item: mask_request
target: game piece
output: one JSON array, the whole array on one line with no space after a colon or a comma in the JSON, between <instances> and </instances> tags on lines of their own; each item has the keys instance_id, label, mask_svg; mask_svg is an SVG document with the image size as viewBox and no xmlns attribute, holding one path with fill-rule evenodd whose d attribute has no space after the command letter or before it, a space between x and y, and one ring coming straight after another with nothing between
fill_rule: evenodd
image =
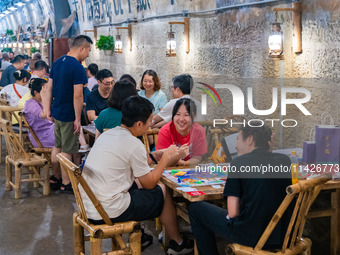
<instances>
[{"instance_id":1,"label":"game piece","mask_svg":"<svg viewBox=\"0 0 340 255\"><path fill-rule=\"evenodd\" d=\"M176 176L182 176L188 173L183 171L179 171L175 174L173 175Z\"/></svg>"},{"instance_id":2,"label":"game piece","mask_svg":"<svg viewBox=\"0 0 340 255\"><path fill-rule=\"evenodd\" d=\"M179 170L172 169L171 171L171 175L173 175L179 172Z\"/></svg>"}]
</instances>

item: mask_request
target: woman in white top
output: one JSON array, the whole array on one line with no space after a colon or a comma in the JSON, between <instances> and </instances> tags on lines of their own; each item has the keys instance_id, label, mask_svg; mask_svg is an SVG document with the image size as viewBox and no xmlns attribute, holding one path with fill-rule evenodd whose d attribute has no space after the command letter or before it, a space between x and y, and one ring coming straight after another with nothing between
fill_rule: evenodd
<instances>
[{"instance_id":1,"label":"woman in white top","mask_svg":"<svg viewBox=\"0 0 340 255\"><path fill-rule=\"evenodd\" d=\"M29 90L27 86L27 84L31 77L30 73L23 69L22 70L18 70L13 73L14 77L15 77L16 81L15 83L6 85L0 92L0 95L6 94L6 98L9 103L9 105L15 107L17 106L19 101L25 94L29 92Z\"/></svg>"},{"instance_id":2,"label":"woman in white top","mask_svg":"<svg viewBox=\"0 0 340 255\"><path fill-rule=\"evenodd\" d=\"M97 79L95 77L98 71L98 65L93 63L91 64L90 64L86 70L86 72L88 79L88 83L87 87L91 92L94 85L98 84Z\"/></svg>"}]
</instances>

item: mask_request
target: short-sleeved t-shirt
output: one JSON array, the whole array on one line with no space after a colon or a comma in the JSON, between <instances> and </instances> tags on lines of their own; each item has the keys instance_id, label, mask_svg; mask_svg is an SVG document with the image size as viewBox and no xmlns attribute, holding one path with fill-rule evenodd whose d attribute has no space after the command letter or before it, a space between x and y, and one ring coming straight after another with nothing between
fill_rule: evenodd
<instances>
[{"instance_id":1,"label":"short-sleeved t-shirt","mask_svg":"<svg viewBox=\"0 0 340 255\"><path fill-rule=\"evenodd\" d=\"M172 118L173 108L175 104L180 98L176 98L169 101L157 115L167 122L170 122ZM204 118L201 113L201 104L200 102L189 95L186 95L181 98L188 98L192 99L195 103L197 110L197 115L195 119L195 121L203 121L204 119Z\"/></svg>"},{"instance_id":2,"label":"short-sleeved t-shirt","mask_svg":"<svg viewBox=\"0 0 340 255\"><path fill-rule=\"evenodd\" d=\"M130 204L131 198L128 191L132 186L136 177L140 177L150 172L150 169L147 163L147 155L145 147L140 140L132 135L128 129L119 126L105 132L97 139L88 156L85 165L84 170L82 175L102 205L104 209L108 214L110 218L115 218L121 215L127 209ZM101 217L81 187L80 191L83 198L85 208L89 218L95 220L100 220Z\"/></svg>"},{"instance_id":3,"label":"short-sleeved t-shirt","mask_svg":"<svg viewBox=\"0 0 340 255\"><path fill-rule=\"evenodd\" d=\"M0 82L0 86L4 87L10 84L12 84L16 82L16 80L13 74L14 74L15 70L16 72L17 70L13 65L9 65L3 72Z\"/></svg>"},{"instance_id":4,"label":"short-sleeved t-shirt","mask_svg":"<svg viewBox=\"0 0 340 255\"><path fill-rule=\"evenodd\" d=\"M166 96L164 92L160 90L156 91L155 92L150 98L147 98L145 94L145 90L140 90L139 92L138 90L138 95L149 100L154 106L155 110L154 108L153 114L158 114L160 110L160 108L163 108L165 104L166 105L168 101Z\"/></svg>"},{"instance_id":5,"label":"short-sleeved t-shirt","mask_svg":"<svg viewBox=\"0 0 340 255\"><path fill-rule=\"evenodd\" d=\"M188 135L184 136L180 135L176 130L175 124L171 121L162 127L159 131L156 149L158 150L167 148L174 143L177 147L187 143L190 147L189 154L185 159L186 160L190 159L191 156L200 156L204 155L207 151L207 144L205 132L204 128L200 125L196 123L192 123L191 129Z\"/></svg>"},{"instance_id":6,"label":"short-sleeved t-shirt","mask_svg":"<svg viewBox=\"0 0 340 255\"><path fill-rule=\"evenodd\" d=\"M98 90L99 89L94 89L87 95L86 102L86 111L93 110L95 111L95 115L98 116L104 109L108 108L107 101L108 98L103 98L100 94Z\"/></svg>"},{"instance_id":7,"label":"short-sleeved t-shirt","mask_svg":"<svg viewBox=\"0 0 340 255\"><path fill-rule=\"evenodd\" d=\"M52 96L53 96L52 111L51 111L53 118L63 122L71 122L75 120L74 104L74 85L83 85L87 83L87 78L85 70L83 66L79 62L76 58L70 56L64 55L54 62L50 75L50 77L53 81Z\"/></svg>"},{"instance_id":8,"label":"short-sleeved t-shirt","mask_svg":"<svg viewBox=\"0 0 340 255\"><path fill-rule=\"evenodd\" d=\"M94 121L95 123L96 129L101 133L103 133L104 129L110 129L115 127L120 126L121 122L122 114L122 112L114 108L110 107L106 109L105 109L99 114L98 118Z\"/></svg>"},{"instance_id":9,"label":"short-sleeved t-shirt","mask_svg":"<svg viewBox=\"0 0 340 255\"><path fill-rule=\"evenodd\" d=\"M248 173L243 173L230 171L225 186L224 193L224 197L233 196L240 198L240 215L230 220L231 228L233 233L231 241L254 247L286 195L286 187L292 184L290 176L290 172L283 174L286 178L270 178L275 176L259 173L252 175L250 179ZM256 149L249 153L241 156L234 159L231 163L231 167L235 167L238 172L248 166L253 168L257 166L284 166L289 169L291 163L289 157L283 154L273 153L260 149ZM290 215L290 209L280 221L267 241L266 245L270 247L283 245L282 244L289 221Z\"/></svg>"}]
</instances>

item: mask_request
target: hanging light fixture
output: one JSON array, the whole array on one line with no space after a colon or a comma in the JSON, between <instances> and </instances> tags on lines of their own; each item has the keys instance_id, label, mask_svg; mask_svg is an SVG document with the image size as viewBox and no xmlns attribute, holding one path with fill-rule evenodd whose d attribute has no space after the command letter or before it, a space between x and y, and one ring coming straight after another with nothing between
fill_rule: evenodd
<instances>
[{"instance_id":1,"label":"hanging light fixture","mask_svg":"<svg viewBox=\"0 0 340 255\"><path fill-rule=\"evenodd\" d=\"M21 42L18 43L18 48L21 49L23 48L23 43Z\"/></svg>"},{"instance_id":2,"label":"hanging light fixture","mask_svg":"<svg viewBox=\"0 0 340 255\"><path fill-rule=\"evenodd\" d=\"M117 54L122 54L122 46L121 35L119 35L119 32L117 32L115 44L114 49L114 53Z\"/></svg>"},{"instance_id":3,"label":"hanging light fixture","mask_svg":"<svg viewBox=\"0 0 340 255\"><path fill-rule=\"evenodd\" d=\"M172 30L172 25L184 25L184 36L186 43L186 53L189 53L190 51L189 24L189 18L184 18L184 21L182 22L169 22L170 28L170 32L168 32L168 36L167 47L166 56L169 57L175 57L176 55L176 42L174 33Z\"/></svg>"},{"instance_id":4,"label":"hanging light fixture","mask_svg":"<svg viewBox=\"0 0 340 255\"><path fill-rule=\"evenodd\" d=\"M276 11L275 16L276 16L275 21L276 22L272 23L271 34L269 37L268 41L269 53L269 57L272 58L282 58L283 56L283 33L281 27L281 23L278 23L277 18L278 15Z\"/></svg>"},{"instance_id":5,"label":"hanging light fixture","mask_svg":"<svg viewBox=\"0 0 340 255\"><path fill-rule=\"evenodd\" d=\"M115 54L121 54L123 53L122 49L123 47L123 43L121 37L120 33L119 35L119 30L124 29L124 30L128 30L128 38L130 51L132 51L132 26L129 24L128 26L116 27L117 31L115 44L114 51Z\"/></svg>"},{"instance_id":6,"label":"hanging light fixture","mask_svg":"<svg viewBox=\"0 0 340 255\"><path fill-rule=\"evenodd\" d=\"M30 49L31 48L31 44L30 41L26 41L24 44L24 48L26 49Z\"/></svg>"},{"instance_id":7,"label":"hanging light fixture","mask_svg":"<svg viewBox=\"0 0 340 255\"><path fill-rule=\"evenodd\" d=\"M175 57L176 55L176 51L175 53L176 47L176 43L174 33L172 30L172 23L170 26L170 32L168 32L168 36L167 47L166 56L171 57Z\"/></svg>"}]
</instances>

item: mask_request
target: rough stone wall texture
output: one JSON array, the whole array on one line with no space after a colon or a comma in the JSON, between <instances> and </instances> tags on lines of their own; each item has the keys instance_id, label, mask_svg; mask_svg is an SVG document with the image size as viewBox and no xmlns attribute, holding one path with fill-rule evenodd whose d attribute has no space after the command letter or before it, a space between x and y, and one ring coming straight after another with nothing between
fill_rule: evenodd
<instances>
[{"instance_id":1,"label":"rough stone wall texture","mask_svg":"<svg viewBox=\"0 0 340 255\"><path fill-rule=\"evenodd\" d=\"M301 0L302 8L302 42L303 52L299 54L292 53L292 12L279 12L278 21L283 22L285 59L281 61L275 61L267 57L267 43L271 25L275 18L274 7L291 7L290 1L278 1L274 3L238 8L202 14L190 14L190 53L185 53L185 39L183 35L183 25L173 25L177 43L177 57L169 58L165 56L168 26L168 21L184 21L182 16L152 19L144 21L141 19L167 14L180 14L184 10L192 12L240 4L258 2L257 0L208 0L202 1L176 0L68 0L71 12L77 10L77 19L81 32L92 29L94 25L98 26L98 35L116 34L115 26L121 26L120 22L137 19L139 22L132 22L132 51L129 52L127 31L121 31L123 44L123 54L107 56L94 47L86 64L93 62L98 64L100 68L107 68L113 71L115 80L125 73L133 75L138 82L146 69L154 69L158 74L169 99L171 98L169 87L174 76L183 73L190 73L196 81L201 81L212 85L227 83L239 86L246 96L247 87L254 87L254 101L257 109L268 109L271 105L271 92L273 87L288 86L304 87L311 91L312 99L305 105L313 116L305 116L294 106L288 107L288 114L282 118L295 118L298 122L298 128L274 128L277 135L282 137L283 146L301 146L303 140L307 139L309 131L314 125L320 123L320 116L325 111L331 112L337 125L339 123L339 86L337 81L340 77L340 2L336 0ZM35 27L44 21L42 16L53 15L53 8L46 8L57 1L41 0L34 2L36 9L29 5L31 18L21 20L27 25L31 22ZM210 119L232 114L232 94L226 90L218 90L223 100L223 107L217 107L208 97L208 115ZM19 14L9 18L0 28L16 27L20 22ZM254 116L246 109L246 118L280 118L280 106L271 116ZM199 99L202 91L194 88L193 95ZM92 38L94 33L87 32ZM104 26L109 23L113 26Z\"/></svg>"},{"instance_id":2,"label":"rough stone wall texture","mask_svg":"<svg viewBox=\"0 0 340 255\"><path fill-rule=\"evenodd\" d=\"M283 22L285 59L281 61L275 61L267 58L267 43L271 24L275 18L273 7L291 7L290 3L282 1L276 3L231 9L226 11L214 12L202 15L190 15L190 53L186 55L183 32L183 26L177 25L173 26L178 47L176 59L165 57L165 48L169 21L183 21L182 17L156 19L132 24L132 38L133 48L130 53L127 44L127 33L122 31L123 55L104 56L103 52L93 48L87 63L95 62L102 68L112 69L116 80L124 73L131 73L139 83L143 70L153 69L159 74L164 90L170 100L171 96L169 89L173 76L183 73L190 73L196 81L201 81L212 85L227 83L241 87L247 99L246 93L247 87L254 87L254 101L257 109L268 109L271 105L271 91L273 87L288 86L308 88L311 92L312 98L305 106L313 116L305 116L294 106L288 106L288 112L284 119L293 118L298 121L298 128L279 128L277 122L273 130L277 135L277 142L282 132L283 146L302 146L302 141L308 139L310 129L316 124L320 124L320 116L324 111L331 112L337 124L339 124L339 86L335 79L339 78L340 32L340 6L339 1L306 0L302 2L302 37L303 53L298 55L292 52L292 12L279 12L278 21ZM183 10L195 11L230 5L257 1L224 0L218 1L172 1L161 0L137 1L123 1L112 1L120 4L123 14L116 15L114 11L110 18L113 23L135 18L150 17L155 15L177 13ZM216 118L232 115L232 94L226 90L218 90L222 97L223 107L215 106L208 97L208 118ZM271 118L280 119L280 105L271 116L255 116L246 111L246 118ZM85 14L85 19L80 21L80 28L92 26L92 21L87 21ZM98 34L109 34L109 27L98 27ZM199 99L202 91L194 88L193 95ZM117 31L111 26L110 33L114 35ZM104 22L96 20L99 25L109 21L108 17ZM146 9L140 9L144 2Z\"/></svg>"}]
</instances>

